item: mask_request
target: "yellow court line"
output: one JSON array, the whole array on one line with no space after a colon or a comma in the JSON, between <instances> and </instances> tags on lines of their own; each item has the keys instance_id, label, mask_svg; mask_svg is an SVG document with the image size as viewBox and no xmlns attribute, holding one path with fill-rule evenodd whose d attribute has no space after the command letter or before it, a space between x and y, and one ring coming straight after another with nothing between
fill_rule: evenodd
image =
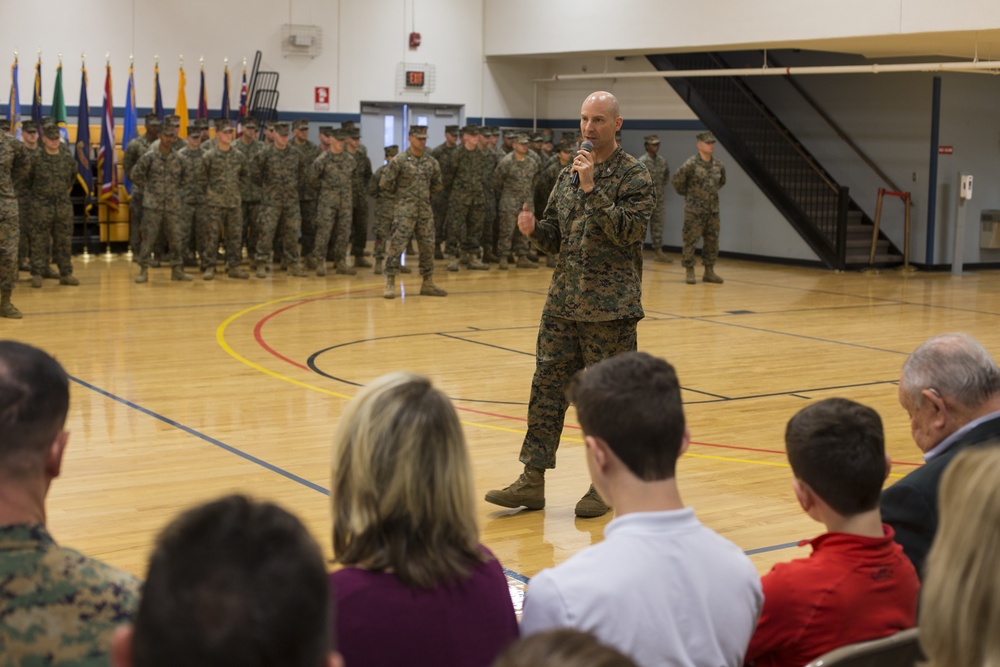
<instances>
[{"instance_id":1,"label":"yellow court line","mask_svg":"<svg viewBox=\"0 0 1000 667\"><path fill-rule=\"evenodd\" d=\"M303 300L311 297L339 290L330 289L290 296L252 306L229 317L218 327L216 335L218 344L231 356L245 365L270 377L304 388L346 400L350 400L354 397L297 380L269 369L247 359L234 350L225 339L226 329L232 322L253 311L289 301ZM787 463L753 460L686 452L685 456L704 459L734 462L739 463L780 467L790 467ZM464 426L474 427L497 431L525 435L525 430L514 429L477 422L461 421ZM582 443L583 439L563 436L562 441ZM903 477L903 474L890 473L889 477Z\"/></svg>"}]
</instances>

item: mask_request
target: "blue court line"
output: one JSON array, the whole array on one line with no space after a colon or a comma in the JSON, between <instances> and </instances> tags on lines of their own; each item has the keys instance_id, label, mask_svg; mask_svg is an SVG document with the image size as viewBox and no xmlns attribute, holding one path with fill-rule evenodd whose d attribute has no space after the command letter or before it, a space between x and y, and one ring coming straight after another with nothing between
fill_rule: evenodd
<instances>
[{"instance_id":1,"label":"blue court line","mask_svg":"<svg viewBox=\"0 0 1000 667\"><path fill-rule=\"evenodd\" d=\"M329 496L331 491L321 486L261 459L182 424L145 408L125 399L77 378L69 376L72 381L155 419L179 429L191 435L251 462L261 466L268 470L323 494Z\"/></svg>"},{"instance_id":2,"label":"blue court line","mask_svg":"<svg viewBox=\"0 0 1000 667\"><path fill-rule=\"evenodd\" d=\"M240 457L299 484L328 496L331 491L321 486L261 459L182 424L73 376L69 376L70 380L84 387L182 431ZM798 542L776 545L745 551L746 556L797 546ZM503 568L504 575L523 584L528 584L531 578L507 568Z\"/></svg>"}]
</instances>

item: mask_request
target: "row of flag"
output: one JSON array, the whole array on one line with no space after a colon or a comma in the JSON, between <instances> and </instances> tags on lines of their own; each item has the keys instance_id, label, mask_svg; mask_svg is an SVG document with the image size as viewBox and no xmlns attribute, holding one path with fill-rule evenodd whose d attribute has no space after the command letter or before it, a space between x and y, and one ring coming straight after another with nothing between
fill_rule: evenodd
<instances>
[{"instance_id":1,"label":"row of flag","mask_svg":"<svg viewBox=\"0 0 1000 667\"><path fill-rule=\"evenodd\" d=\"M99 180L97 200L106 204L113 210L117 210L119 188L115 147L114 116L112 98L112 78L111 65L107 64L101 120L100 142L97 157ZM88 77L86 67L82 65L76 141L73 149L78 165L78 180L86 192L87 214L91 207L94 179L90 156L90 111L87 94ZM122 148L138 136L138 122L134 86L134 71L130 63L123 128ZM50 114L58 124L64 141L68 143L67 115L62 83L62 62L58 65ZM12 81L10 91L7 116L17 137L21 134L21 108L18 81L18 60L16 55L11 70ZM180 117L180 136L185 138L189 117L186 96L186 79L184 69L181 65L175 114ZM36 63L30 118L40 125L44 114L42 102L41 57ZM154 67L154 99L151 109L162 120L165 116L160 84L158 63ZM200 89L196 119L209 118L204 67L200 74ZM225 67L220 117L231 118L229 69ZM247 111L247 73L244 65L240 95L239 117L245 116ZM125 173L124 182L127 194L131 194L133 184Z\"/></svg>"}]
</instances>

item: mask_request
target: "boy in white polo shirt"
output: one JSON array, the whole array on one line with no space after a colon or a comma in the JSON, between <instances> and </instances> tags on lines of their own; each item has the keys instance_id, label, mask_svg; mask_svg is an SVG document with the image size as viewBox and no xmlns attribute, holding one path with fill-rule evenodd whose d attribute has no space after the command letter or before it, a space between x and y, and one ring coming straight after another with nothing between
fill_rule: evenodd
<instances>
[{"instance_id":1,"label":"boy in white polo shirt","mask_svg":"<svg viewBox=\"0 0 1000 667\"><path fill-rule=\"evenodd\" d=\"M629 352L601 362L578 374L567 389L585 436L586 456L594 486L617 514L605 529L605 541L580 552L558 567L542 571L529 582L521 626L522 637L557 627L570 627L590 632L634 659L641 666L740 667L762 605L761 583L753 565L737 546L703 525L681 501L675 476L676 461L689 444L676 372L668 362L640 352Z\"/></svg>"}]
</instances>

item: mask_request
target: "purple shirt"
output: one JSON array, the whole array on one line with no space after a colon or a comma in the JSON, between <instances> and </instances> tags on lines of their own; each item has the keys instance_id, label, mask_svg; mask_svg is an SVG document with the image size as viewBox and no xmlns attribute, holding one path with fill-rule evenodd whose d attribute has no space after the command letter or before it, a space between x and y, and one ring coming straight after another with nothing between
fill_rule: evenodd
<instances>
[{"instance_id":1,"label":"purple shirt","mask_svg":"<svg viewBox=\"0 0 1000 667\"><path fill-rule=\"evenodd\" d=\"M488 667L505 647L518 637L518 627L505 575L495 556L483 547L490 560L475 567L467 579L429 590L413 588L403 583L393 574L346 567L331 574L330 580L335 606L337 647L347 666L363 667L442 667Z\"/></svg>"}]
</instances>

